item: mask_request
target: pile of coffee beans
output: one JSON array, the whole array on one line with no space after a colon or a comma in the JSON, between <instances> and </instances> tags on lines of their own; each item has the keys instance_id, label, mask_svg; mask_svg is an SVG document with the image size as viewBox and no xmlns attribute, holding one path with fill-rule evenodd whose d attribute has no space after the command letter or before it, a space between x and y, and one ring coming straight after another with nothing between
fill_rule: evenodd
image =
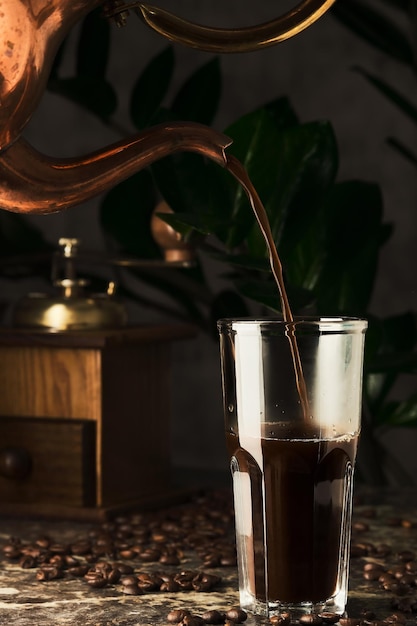
<instances>
[{"instance_id":1,"label":"pile of coffee beans","mask_svg":"<svg viewBox=\"0 0 417 626\"><path fill-rule=\"evenodd\" d=\"M361 613L359 617L344 617L332 612L325 612L318 614L306 614L300 617L298 621L301 625L322 626L337 624L339 626L405 626L410 623L404 614L397 612L383 619L379 620L374 612L364 609ZM233 626L241 624L247 620L247 613L239 607L234 607L225 611L214 609L205 612L200 615L194 614L190 611L186 609L176 609L169 612L167 616L167 621L170 626L195 626L216 625ZM283 611L281 614L270 617L268 621L273 626L289 626L291 623L291 617L289 612Z\"/></svg>"},{"instance_id":2,"label":"pile of coffee beans","mask_svg":"<svg viewBox=\"0 0 417 626\"><path fill-rule=\"evenodd\" d=\"M4 559L17 563L24 569L37 568L36 578L43 583L70 576L82 579L92 588L98 589L111 585L120 585L121 593L133 595L159 591L184 591L209 592L220 584L222 577L206 572L207 568L236 567L236 551L234 541L233 514L230 493L217 492L196 497L192 502L163 511L139 513L119 517L95 526L84 536L77 537L69 543L57 543L50 537L41 537L29 542L13 536L2 548ZM187 569L183 567L190 555L201 564L201 569ZM145 565L156 571L140 571Z\"/></svg>"},{"instance_id":3,"label":"pile of coffee beans","mask_svg":"<svg viewBox=\"0 0 417 626\"><path fill-rule=\"evenodd\" d=\"M390 618L390 622L400 622L400 618L405 621L404 614L417 613L417 557L412 549L396 550L387 543L377 544L363 539L371 529L370 524L365 521L355 521L352 526L353 536L351 547L351 559L364 559L363 570L363 578L371 584L391 594L390 607L399 612L394 614L398 619ZM398 527L411 530L417 527L416 523L412 520L395 517L384 520L385 528ZM375 509L366 509L361 512L362 517L373 519L377 516ZM375 621L375 617L369 621Z\"/></svg>"},{"instance_id":4,"label":"pile of coffee beans","mask_svg":"<svg viewBox=\"0 0 417 626\"><path fill-rule=\"evenodd\" d=\"M182 626L196 626L215 625L233 626L236 624L241 624L247 620L247 613L239 607L233 607L225 611L215 609L206 611L201 615L197 615L185 609L176 609L167 614L167 620L171 625Z\"/></svg>"}]
</instances>

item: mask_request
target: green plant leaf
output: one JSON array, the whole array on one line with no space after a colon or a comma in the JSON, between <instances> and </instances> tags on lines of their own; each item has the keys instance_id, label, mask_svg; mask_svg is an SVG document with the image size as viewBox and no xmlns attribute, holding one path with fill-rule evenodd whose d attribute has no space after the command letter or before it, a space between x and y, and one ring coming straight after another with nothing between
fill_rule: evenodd
<instances>
[{"instance_id":1,"label":"green plant leaf","mask_svg":"<svg viewBox=\"0 0 417 626\"><path fill-rule=\"evenodd\" d=\"M275 241L279 249L287 278L292 285L311 290L317 282L322 264L324 236L321 214L323 199L334 184L338 166L338 154L334 134L330 125L326 123L311 123L289 129L283 134L280 153L281 157L276 178L276 187L275 196L267 204ZM276 220L280 212L282 216L280 221Z\"/></svg>"},{"instance_id":2,"label":"green plant leaf","mask_svg":"<svg viewBox=\"0 0 417 626\"><path fill-rule=\"evenodd\" d=\"M155 191L149 171L143 170L113 188L103 199L100 209L100 219L102 227L108 238L116 243L120 252L133 255L139 258L152 258L161 256L159 250L151 235L150 226L150 220L155 204Z\"/></svg>"},{"instance_id":3,"label":"green plant leaf","mask_svg":"<svg viewBox=\"0 0 417 626\"><path fill-rule=\"evenodd\" d=\"M251 279L246 276L241 278L238 277L233 280L239 293L259 304L264 305L269 311L282 314L281 307L281 303L277 286L273 280L267 280ZM288 286L287 293L289 298L294 312L304 309L310 305L312 301L312 294L302 289L293 289Z\"/></svg>"},{"instance_id":4,"label":"green plant leaf","mask_svg":"<svg viewBox=\"0 0 417 626\"><path fill-rule=\"evenodd\" d=\"M171 105L171 109L177 118L209 125L212 123L216 114L222 89L219 58L215 57L200 68L186 80L179 90Z\"/></svg>"},{"instance_id":5,"label":"green plant leaf","mask_svg":"<svg viewBox=\"0 0 417 626\"><path fill-rule=\"evenodd\" d=\"M175 213L181 214L195 214L194 225L199 230L211 232L215 225L216 234L221 236L222 232L228 230L228 226L230 199L230 187L227 183L223 170L216 164L196 154L183 153L161 159L152 165L152 172L159 190L165 200ZM188 226L193 225L188 219Z\"/></svg>"},{"instance_id":6,"label":"green plant leaf","mask_svg":"<svg viewBox=\"0 0 417 626\"><path fill-rule=\"evenodd\" d=\"M225 133L232 138L233 142L229 150L243 165L259 195L263 201L265 197L269 196L273 187L273 181L275 166L275 159L276 143L279 137L279 129L271 116L263 108L248 114L226 129ZM231 249L240 245L252 229L255 222L254 215L243 188L233 179L229 177L228 184L230 185L232 202L230 212L231 229L226 235L225 243ZM265 255L265 248L263 244L262 249Z\"/></svg>"},{"instance_id":7,"label":"green plant leaf","mask_svg":"<svg viewBox=\"0 0 417 626\"><path fill-rule=\"evenodd\" d=\"M393 137L388 137L387 142L393 149L403 157L411 164L417 168L417 154L410 149L397 139Z\"/></svg>"},{"instance_id":8,"label":"green plant leaf","mask_svg":"<svg viewBox=\"0 0 417 626\"><path fill-rule=\"evenodd\" d=\"M220 217L210 215L191 213L193 214L179 213L174 213L170 214L164 213L157 213L158 216L173 227L178 232L183 235L186 239L190 236L190 232L195 231L205 236L216 232L225 227L225 221Z\"/></svg>"},{"instance_id":9,"label":"green plant leaf","mask_svg":"<svg viewBox=\"0 0 417 626\"><path fill-rule=\"evenodd\" d=\"M335 17L344 25L365 41L398 61L413 66L414 56L413 49L408 39L408 33L398 28L390 15L380 11L370 5L364 4L363 0L339 0L333 6L330 13ZM391 7L401 9L400 3L394 2Z\"/></svg>"},{"instance_id":10,"label":"green plant leaf","mask_svg":"<svg viewBox=\"0 0 417 626\"><path fill-rule=\"evenodd\" d=\"M386 97L394 104L415 123L417 123L417 108L412 101L402 95L399 91L392 87L382 80L361 68L356 67L356 70L361 74L372 84Z\"/></svg>"},{"instance_id":11,"label":"green plant leaf","mask_svg":"<svg viewBox=\"0 0 417 626\"><path fill-rule=\"evenodd\" d=\"M379 355L376 361L373 363L368 364L368 370L377 373L388 373L392 372L398 374L404 373L411 374L417 374L417 352L406 351L408 352L397 352Z\"/></svg>"},{"instance_id":12,"label":"green plant leaf","mask_svg":"<svg viewBox=\"0 0 417 626\"><path fill-rule=\"evenodd\" d=\"M252 256L239 254L222 253L216 252L218 253L211 253L211 257L232 267L250 271L265 272L270 278L271 272L269 261L265 258L256 258Z\"/></svg>"},{"instance_id":13,"label":"green plant leaf","mask_svg":"<svg viewBox=\"0 0 417 626\"><path fill-rule=\"evenodd\" d=\"M417 393L410 396L407 400L400 402L394 402L390 403L386 406L384 412L379 417L379 422L386 425L398 427L398 426L417 427Z\"/></svg>"},{"instance_id":14,"label":"green plant leaf","mask_svg":"<svg viewBox=\"0 0 417 626\"><path fill-rule=\"evenodd\" d=\"M326 258L317 291L319 312L353 314L360 315L366 312L373 290L381 241L382 201L380 189L375 185L358 181L351 181L335 185L327 196L325 208L326 234L324 245L326 252Z\"/></svg>"},{"instance_id":15,"label":"green plant leaf","mask_svg":"<svg viewBox=\"0 0 417 626\"><path fill-rule=\"evenodd\" d=\"M140 75L133 87L130 104L130 115L133 123L139 130L151 124L154 118L156 113L160 107L171 83L175 63L173 47L169 46L153 58Z\"/></svg>"}]
</instances>

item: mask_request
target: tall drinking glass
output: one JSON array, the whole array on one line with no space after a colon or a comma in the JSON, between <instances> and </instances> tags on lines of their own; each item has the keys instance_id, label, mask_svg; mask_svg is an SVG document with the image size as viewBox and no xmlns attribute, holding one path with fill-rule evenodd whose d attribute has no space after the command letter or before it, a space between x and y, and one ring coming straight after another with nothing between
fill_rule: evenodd
<instances>
[{"instance_id":1,"label":"tall drinking glass","mask_svg":"<svg viewBox=\"0 0 417 626\"><path fill-rule=\"evenodd\" d=\"M218 322L220 342L226 436L232 471L238 560L240 601L241 607L266 617L288 611L294 619L305 613L332 612L343 615L347 599L353 475L360 424L364 337L368 322L354 318L323 318L300 319L288 324L276 319L225 319Z\"/></svg>"}]
</instances>

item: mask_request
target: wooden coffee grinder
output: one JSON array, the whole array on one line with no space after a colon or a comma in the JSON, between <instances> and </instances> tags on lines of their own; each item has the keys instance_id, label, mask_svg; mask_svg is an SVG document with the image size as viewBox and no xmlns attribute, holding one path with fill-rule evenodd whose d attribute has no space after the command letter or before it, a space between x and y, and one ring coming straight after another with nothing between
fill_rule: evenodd
<instances>
[{"instance_id":1,"label":"wooden coffee grinder","mask_svg":"<svg viewBox=\"0 0 417 626\"><path fill-rule=\"evenodd\" d=\"M109 293L96 295L86 292L86 282L75 277L74 262L78 249L78 240L60 240L64 262L67 267L66 275L54 284L57 291L51 295L31 294L16 307L14 327L0 329L0 513L86 519L104 518L113 512L133 507L143 507L165 502L172 497L170 454L170 342L193 335L190 327L170 325L128 326L124 309L109 287Z\"/></svg>"}]
</instances>

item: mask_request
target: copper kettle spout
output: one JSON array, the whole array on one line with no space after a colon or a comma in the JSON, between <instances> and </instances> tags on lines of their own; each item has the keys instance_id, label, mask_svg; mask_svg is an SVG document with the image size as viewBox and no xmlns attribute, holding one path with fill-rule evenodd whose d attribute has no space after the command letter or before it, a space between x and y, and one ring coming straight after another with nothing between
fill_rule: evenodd
<instances>
[{"instance_id":1,"label":"copper kettle spout","mask_svg":"<svg viewBox=\"0 0 417 626\"><path fill-rule=\"evenodd\" d=\"M170 154L187 151L198 153L224 166L228 165L225 150L232 142L228 137L210 128L194 123L181 123L177 122L153 127L132 138L115 144L101 151L89 154L78 159L52 159L38 152L22 139L16 142L0 155L0 207L13 212L39 214L45 214L57 212L79 204L108 190L121 181L158 160Z\"/></svg>"}]
</instances>

